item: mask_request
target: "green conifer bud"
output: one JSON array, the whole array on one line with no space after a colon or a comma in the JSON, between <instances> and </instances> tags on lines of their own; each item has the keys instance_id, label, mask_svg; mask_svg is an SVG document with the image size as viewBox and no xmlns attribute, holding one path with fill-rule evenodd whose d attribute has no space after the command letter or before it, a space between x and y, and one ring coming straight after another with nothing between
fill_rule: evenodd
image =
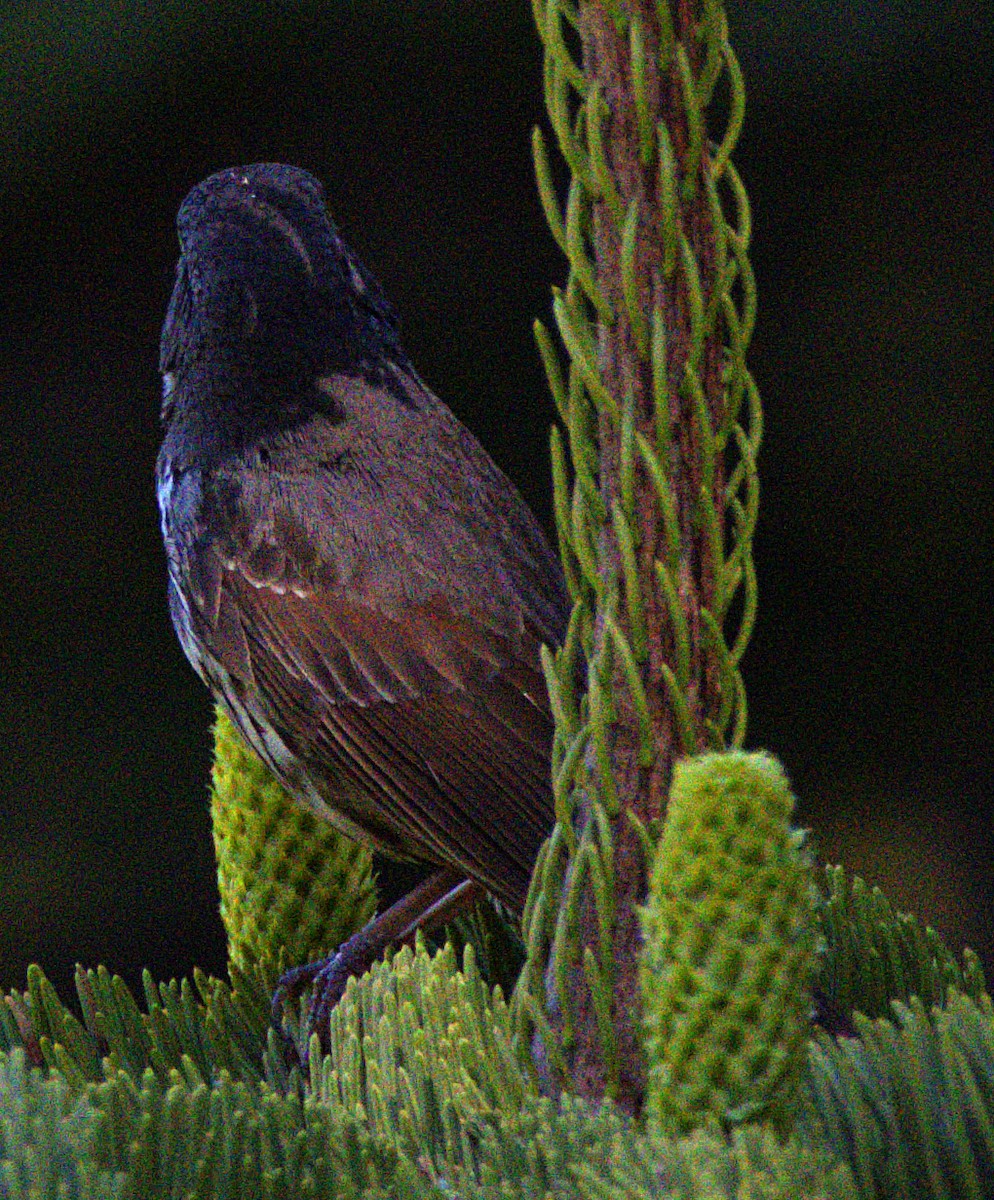
<instances>
[{"instance_id":1,"label":"green conifer bud","mask_svg":"<svg viewBox=\"0 0 994 1200\"><path fill-rule=\"evenodd\" d=\"M283 946L288 964L307 963L330 953L371 918L376 901L370 848L345 837L291 797L245 742L221 708L217 709L211 807L222 917L227 932L230 961L242 968L265 957L276 961Z\"/></svg>"},{"instance_id":2,"label":"green conifer bud","mask_svg":"<svg viewBox=\"0 0 994 1200\"><path fill-rule=\"evenodd\" d=\"M641 913L645 941L641 962L645 1047L649 1068L647 1107L650 1124L667 1133L682 1133L715 1118L726 1128L748 1121L770 1120L784 1133L791 1123L805 1057L816 943L814 908L816 896L803 834L789 825L795 804L782 765L764 753L729 752L703 755L676 763L667 814L655 860L648 903Z\"/></svg>"}]
</instances>

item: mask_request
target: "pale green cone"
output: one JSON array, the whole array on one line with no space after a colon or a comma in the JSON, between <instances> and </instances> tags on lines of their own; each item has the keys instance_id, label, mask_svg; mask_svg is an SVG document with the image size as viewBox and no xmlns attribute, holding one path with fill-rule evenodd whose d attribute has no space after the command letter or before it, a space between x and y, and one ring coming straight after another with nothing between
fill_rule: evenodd
<instances>
[{"instance_id":1,"label":"pale green cone","mask_svg":"<svg viewBox=\"0 0 994 1200\"><path fill-rule=\"evenodd\" d=\"M702 755L676 763L667 816L656 856L648 903L642 914L644 941L641 966L645 1045L649 1068L648 1113L650 1124L665 1132L683 1133L713 1118L727 1128L747 1121L770 1120L783 1131L791 1126L808 1036L816 940L814 910L816 896L802 833L789 825L795 803L781 765L768 754L731 752Z\"/></svg>"},{"instance_id":2,"label":"pale green cone","mask_svg":"<svg viewBox=\"0 0 994 1200\"><path fill-rule=\"evenodd\" d=\"M220 707L216 719L211 807L222 920L227 932L230 961L241 968L267 958L275 963L284 947L286 964L310 962L330 953L372 917L376 904L370 848L347 838L293 800L245 742Z\"/></svg>"}]
</instances>

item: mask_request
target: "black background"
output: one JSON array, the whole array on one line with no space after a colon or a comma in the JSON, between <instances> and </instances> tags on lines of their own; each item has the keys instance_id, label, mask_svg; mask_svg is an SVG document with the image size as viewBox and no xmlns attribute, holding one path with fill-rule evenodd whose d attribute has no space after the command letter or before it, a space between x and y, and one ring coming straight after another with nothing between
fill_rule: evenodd
<instances>
[{"instance_id":1,"label":"black background","mask_svg":"<svg viewBox=\"0 0 994 1200\"><path fill-rule=\"evenodd\" d=\"M334 216L402 313L408 351L424 377L472 428L548 521L547 432L552 413L530 331L566 270L542 220L531 176L529 130L542 116L539 46L526 0L492 6L457 3L111 4L2 5L0 241L0 558L3 631L0 637L0 986L22 985L25 963L38 960L63 989L74 962L105 962L133 982L142 963L160 977L224 968L208 816L209 702L169 627L152 474L158 439L157 341L175 264L174 211L192 183L223 166L273 159L303 165L324 179ZM760 315L750 359L764 398L759 624L745 662L751 714L749 742L783 758L824 857L844 861L993 965L991 804L992 418L994 17L986 0L951 3L740 3L728 7L750 99L737 163L752 197Z\"/></svg>"}]
</instances>

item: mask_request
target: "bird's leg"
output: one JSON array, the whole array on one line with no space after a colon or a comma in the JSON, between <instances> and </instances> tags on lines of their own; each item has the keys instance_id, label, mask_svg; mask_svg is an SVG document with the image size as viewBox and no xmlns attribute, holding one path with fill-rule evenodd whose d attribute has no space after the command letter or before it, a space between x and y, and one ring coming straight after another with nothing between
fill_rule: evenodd
<instances>
[{"instance_id":1,"label":"bird's leg","mask_svg":"<svg viewBox=\"0 0 994 1200\"><path fill-rule=\"evenodd\" d=\"M336 953L328 958L291 969L281 976L272 1001L272 1020L277 1030L284 1031L282 1015L285 1004L298 996L303 989L314 983L314 994L307 1022L307 1042L316 1031L326 1051L330 1013L343 994L349 978L365 973L390 944L399 946L412 944L418 931L428 932L441 926L485 896L485 888L448 867L435 872L384 912L375 917L342 945Z\"/></svg>"}]
</instances>

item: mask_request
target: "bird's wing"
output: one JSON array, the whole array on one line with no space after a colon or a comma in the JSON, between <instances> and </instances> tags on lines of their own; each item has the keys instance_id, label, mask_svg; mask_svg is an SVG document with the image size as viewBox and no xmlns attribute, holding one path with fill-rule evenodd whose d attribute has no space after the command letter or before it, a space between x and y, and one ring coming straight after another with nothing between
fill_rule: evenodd
<instances>
[{"instance_id":1,"label":"bird's wing","mask_svg":"<svg viewBox=\"0 0 994 1200\"><path fill-rule=\"evenodd\" d=\"M356 602L340 590L304 584L291 562L224 556L208 545L196 556L211 562L186 563L189 576L206 585L191 610L194 637L238 692L238 704L271 725L311 778L327 784L321 789L329 806L337 807L333 781L343 781L339 806L380 844L404 855L459 866L519 910L537 850L552 823L549 765L551 722L538 651L541 638L524 613L514 627L498 633L491 614L455 613L440 596L389 614Z\"/></svg>"}]
</instances>

